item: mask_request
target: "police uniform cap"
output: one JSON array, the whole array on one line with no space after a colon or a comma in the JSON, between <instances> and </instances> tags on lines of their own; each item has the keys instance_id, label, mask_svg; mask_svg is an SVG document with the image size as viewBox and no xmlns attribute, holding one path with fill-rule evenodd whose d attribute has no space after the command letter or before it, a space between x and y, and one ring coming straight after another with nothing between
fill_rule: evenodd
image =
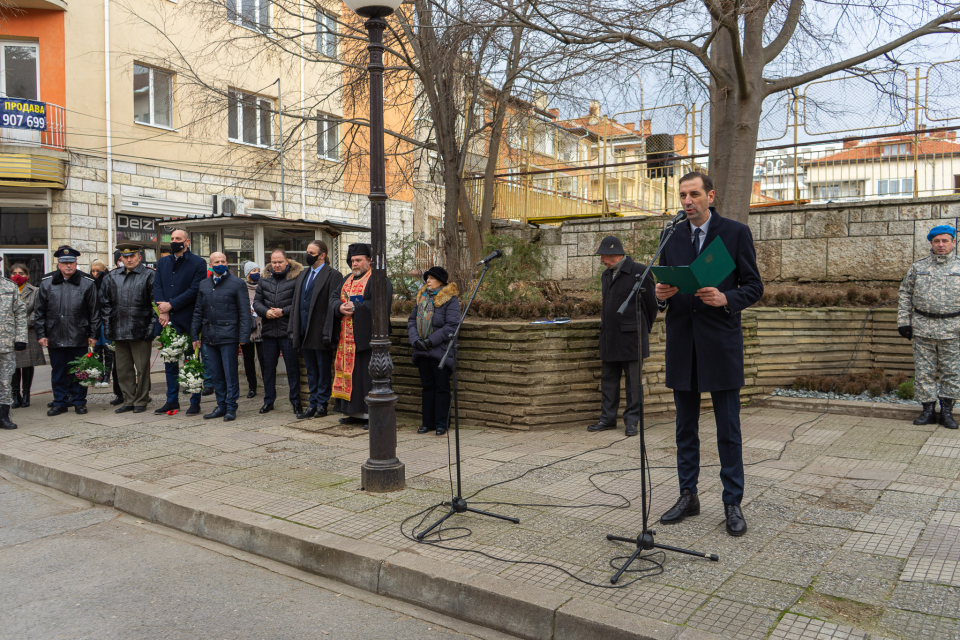
<instances>
[{"instance_id":1,"label":"police uniform cap","mask_svg":"<svg viewBox=\"0 0 960 640\"><path fill-rule=\"evenodd\" d=\"M619 238L611 235L604 238L600 243L600 245L596 252L596 255L625 255L625 251Z\"/></svg>"},{"instance_id":2,"label":"police uniform cap","mask_svg":"<svg viewBox=\"0 0 960 640\"><path fill-rule=\"evenodd\" d=\"M76 262L81 253L68 245L63 245L58 248L54 254L54 256L58 261L67 263Z\"/></svg>"}]
</instances>

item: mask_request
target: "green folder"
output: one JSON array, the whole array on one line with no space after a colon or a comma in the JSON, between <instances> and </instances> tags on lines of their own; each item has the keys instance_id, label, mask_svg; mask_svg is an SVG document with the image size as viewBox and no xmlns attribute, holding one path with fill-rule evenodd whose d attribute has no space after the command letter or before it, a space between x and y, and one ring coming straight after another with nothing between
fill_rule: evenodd
<instances>
[{"instance_id":1,"label":"green folder","mask_svg":"<svg viewBox=\"0 0 960 640\"><path fill-rule=\"evenodd\" d=\"M717 237L707 246L703 250L693 263L688 266L653 266L651 270L659 283L678 287L680 293L695 293L698 289L708 287L717 287L735 268L735 264L721 239Z\"/></svg>"}]
</instances>

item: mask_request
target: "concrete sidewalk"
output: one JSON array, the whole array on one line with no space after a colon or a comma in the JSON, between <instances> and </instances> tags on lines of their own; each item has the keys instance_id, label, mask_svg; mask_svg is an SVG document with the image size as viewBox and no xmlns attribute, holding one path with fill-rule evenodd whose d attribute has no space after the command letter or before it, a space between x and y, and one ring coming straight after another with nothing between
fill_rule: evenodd
<instances>
[{"instance_id":1,"label":"concrete sidewalk","mask_svg":"<svg viewBox=\"0 0 960 640\"><path fill-rule=\"evenodd\" d=\"M719 563L672 553L661 557L664 571L619 589L609 589L610 559L630 553L634 547L606 541L607 533L635 537L640 527L639 442L618 432L465 430L462 434L465 496L498 481L471 501L472 506L520 518L519 526L471 514L450 519L443 547L416 543L401 534L401 522L450 496L447 438L416 434L412 424L398 433L400 459L406 464L408 489L385 496L359 491L359 468L367 456L366 431L338 426L334 417L299 423L288 410L259 416L260 398L242 401L237 421L229 424L185 416L115 415L104 405L91 403L89 415L48 418L42 405L12 412L20 430L0 433L0 469L160 523L523 638L930 638L960 638L960 434L934 426L917 427L902 421L757 408L744 409L743 430L747 478L744 512L751 530L736 540L725 533L716 465L701 472L701 515L673 527L657 526L658 542L720 555ZM647 425L654 519L672 504L677 494L672 423ZM708 413L703 425L703 465L717 464L714 427ZM590 585L548 565L559 565Z\"/></svg>"}]
</instances>

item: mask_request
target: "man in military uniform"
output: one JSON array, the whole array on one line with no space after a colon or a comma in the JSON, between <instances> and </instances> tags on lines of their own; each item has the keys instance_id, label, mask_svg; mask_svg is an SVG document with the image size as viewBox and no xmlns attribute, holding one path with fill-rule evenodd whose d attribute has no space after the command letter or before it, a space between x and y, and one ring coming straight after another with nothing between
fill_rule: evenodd
<instances>
[{"instance_id":1,"label":"man in military uniform","mask_svg":"<svg viewBox=\"0 0 960 640\"><path fill-rule=\"evenodd\" d=\"M35 328L39 344L48 349L51 367L51 384L53 388L54 402L47 415L54 416L67 412L69 403L74 406L75 414L87 414L86 401L87 387L81 385L69 370L71 361L83 355L93 348L100 330L100 316L96 284L93 278L77 270L77 258L82 254L71 246L63 245L53 255L58 261L57 270L45 276L40 284L35 311Z\"/></svg>"},{"instance_id":2,"label":"man in military uniform","mask_svg":"<svg viewBox=\"0 0 960 640\"><path fill-rule=\"evenodd\" d=\"M931 242L931 254L911 265L899 289L898 331L905 339L912 339L915 367L915 396L922 404L922 412L914 421L915 426L936 423L950 429L958 429L958 424L952 414L954 403L960 396L960 261L955 254L957 230L949 225L940 225L931 229L926 238ZM938 422L935 411L938 397L940 402L940 414ZM937 382L939 372L939 393Z\"/></svg>"},{"instance_id":3,"label":"man in military uniform","mask_svg":"<svg viewBox=\"0 0 960 640\"><path fill-rule=\"evenodd\" d=\"M2 276L2 271L0 271L0 429L16 429L17 425L10 420L10 411L13 400L11 382L16 366L16 351L25 351L27 347L27 328L26 307L21 297L18 285Z\"/></svg>"},{"instance_id":4,"label":"man in military uniform","mask_svg":"<svg viewBox=\"0 0 960 640\"><path fill-rule=\"evenodd\" d=\"M115 342L117 378L122 392L123 403L114 413L132 412L143 413L150 400L150 360L155 318L153 310L154 270L141 263L140 246L129 243L118 245L123 267L111 271L105 276L100 290L102 317L106 339Z\"/></svg>"}]
</instances>

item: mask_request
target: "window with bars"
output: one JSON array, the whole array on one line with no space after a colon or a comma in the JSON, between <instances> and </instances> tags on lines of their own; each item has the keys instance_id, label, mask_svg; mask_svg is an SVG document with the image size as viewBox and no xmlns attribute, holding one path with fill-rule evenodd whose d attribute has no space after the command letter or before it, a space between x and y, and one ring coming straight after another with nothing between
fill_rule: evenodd
<instances>
[{"instance_id":1,"label":"window with bars","mask_svg":"<svg viewBox=\"0 0 960 640\"><path fill-rule=\"evenodd\" d=\"M341 119L328 114L318 114L317 154L318 158L338 162L340 158L340 142L339 127Z\"/></svg>"},{"instance_id":2,"label":"window with bars","mask_svg":"<svg viewBox=\"0 0 960 640\"><path fill-rule=\"evenodd\" d=\"M172 96L173 74L157 69L134 63L134 118L136 123L166 127L173 127L172 108Z\"/></svg>"},{"instance_id":3,"label":"window with bars","mask_svg":"<svg viewBox=\"0 0 960 640\"><path fill-rule=\"evenodd\" d=\"M271 0L226 0L228 20L234 24L266 34L270 32Z\"/></svg>"},{"instance_id":4,"label":"window with bars","mask_svg":"<svg viewBox=\"0 0 960 640\"><path fill-rule=\"evenodd\" d=\"M274 110L272 100L234 90L230 90L229 94L228 107L228 136L231 141L265 147L272 147L273 131L273 116Z\"/></svg>"},{"instance_id":5,"label":"window with bars","mask_svg":"<svg viewBox=\"0 0 960 640\"><path fill-rule=\"evenodd\" d=\"M317 50L320 54L333 59L337 59L338 55L338 25L336 16L318 10L316 15L317 29Z\"/></svg>"}]
</instances>

